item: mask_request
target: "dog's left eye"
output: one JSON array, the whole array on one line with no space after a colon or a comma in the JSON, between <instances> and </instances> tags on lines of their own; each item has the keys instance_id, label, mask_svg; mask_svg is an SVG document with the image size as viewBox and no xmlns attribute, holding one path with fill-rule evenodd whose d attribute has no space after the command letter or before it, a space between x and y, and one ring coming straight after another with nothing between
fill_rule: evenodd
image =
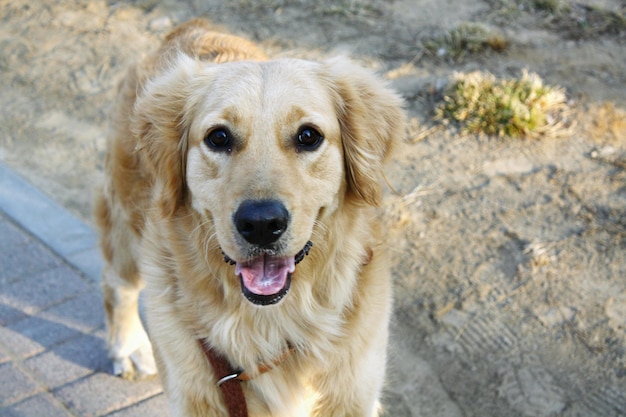
<instances>
[{"instance_id":1,"label":"dog's left eye","mask_svg":"<svg viewBox=\"0 0 626 417\"><path fill-rule=\"evenodd\" d=\"M298 132L296 139L296 145L298 150L311 151L315 150L320 146L324 139L323 135L318 131L314 128L309 126L302 126Z\"/></svg>"},{"instance_id":2,"label":"dog's left eye","mask_svg":"<svg viewBox=\"0 0 626 417\"><path fill-rule=\"evenodd\" d=\"M210 131L205 135L204 141L207 146L215 151L224 152L230 152L232 149L232 142L231 135L228 129L224 128L216 128Z\"/></svg>"}]
</instances>

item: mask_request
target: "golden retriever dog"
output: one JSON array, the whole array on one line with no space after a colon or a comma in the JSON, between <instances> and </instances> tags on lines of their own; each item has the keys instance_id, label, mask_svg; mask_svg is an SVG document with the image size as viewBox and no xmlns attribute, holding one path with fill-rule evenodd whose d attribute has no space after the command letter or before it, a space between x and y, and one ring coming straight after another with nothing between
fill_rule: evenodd
<instances>
[{"instance_id":1,"label":"golden retriever dog","mask_svg":"<svg viewBox=\"0 0 626 417\"><path fill-rule=\"evenodd\" d=\"M291 59L270 60L253 43L233 36L210 31L209 23L197 19L180 26L167 36L159 50L132 67L120 85L113 114L105 164L105 183L96 201L95 214L101 233L101 245L106 264L102 277L109 352L115 373L131 379L159 373L173 416L232 416L229 384L242 395L234 400L249 416L377 416L384 379L389 320L392 302L391 282L375 210L382 193L383 166L394 144L405 134L401 99L376 76L342 57L319 62ZM145 283L148 336L138 314L138 296Z\"/></svg>"}]
</instances>

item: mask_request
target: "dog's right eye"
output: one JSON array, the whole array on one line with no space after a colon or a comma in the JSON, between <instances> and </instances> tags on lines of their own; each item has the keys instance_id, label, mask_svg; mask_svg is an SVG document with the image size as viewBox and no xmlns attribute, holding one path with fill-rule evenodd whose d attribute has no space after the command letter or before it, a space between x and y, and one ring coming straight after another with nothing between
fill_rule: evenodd
<instances>
[{"instance_id":1,"label":"dog's right eye","mask_svg":"<svg viewBox=\"0 0 626 417\"><path fill-rule=\"evenodd\" d=\"M314 128L310 126L305 125L299 129L296 139L296 144L297 150L312 151L316 150L324 140L323 135L319 131Z\"/></svg>"},{"instance_id":2,"label":"dog's right eye","mask_svg":"<svg viewBox=\"0 0 626 417\"><path fill-rule=\"evenodd\" d=\"M232 152L232 141L231 134L228 129L224 128L216 128L207 132L207 133L204 139L205 144L211 149L215 151L222 152Z\"/></svg>"}]
</instances>

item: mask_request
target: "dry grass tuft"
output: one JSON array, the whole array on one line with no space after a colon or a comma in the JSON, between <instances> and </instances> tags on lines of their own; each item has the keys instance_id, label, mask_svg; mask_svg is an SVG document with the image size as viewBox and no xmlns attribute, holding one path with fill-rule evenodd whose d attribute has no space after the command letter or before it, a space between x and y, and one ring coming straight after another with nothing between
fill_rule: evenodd
<instances>
[{"instance_id":1,"label":"dry grass tuft","mask_svg":"<svg viewBox=\"0 0 626 417\"><path fill-rule=\"evenodd\" d=\"M533 138L562 136L568 131L566 117L568 110L564 89L546 86L537 74L524 71L519 79L498 80L491 73L477 72L455 75L454 81L445 94L443 103L436 108L435 118L446 124L457 122L461 124L464 133L483 133L505 137L524 137Z\"/></svg>"},{"instance_id":2,"label":"dry grass tuft","mask_svg":"<svg viewBox=\"0 0 626 417\"><path fill-rule=\"evenodd\" d=\"M566 37L572 39L591 39L606 36L615 36L622 37L626 35L626 5L622 5L621 11L612 11L597 7L580 4L576 3L569 7L563 9L556 17L552 23L556 29Z\"/></svg>"},{"instance_id":3,"label":"dry grass tuft","mask_svg":"<svg viewBox=\"0 0 626 417\"><path fill-rule=\"evenodd\" d=\"M506 49L507 42L503 35L488 29L482 25L471 23L465 23L452 30L437 37L427 39L423 41L424 47L434 55L441 57L449 57L456 61L467 55L481 53L490 50L500 52Z\"/></svg>"}]
</instances>

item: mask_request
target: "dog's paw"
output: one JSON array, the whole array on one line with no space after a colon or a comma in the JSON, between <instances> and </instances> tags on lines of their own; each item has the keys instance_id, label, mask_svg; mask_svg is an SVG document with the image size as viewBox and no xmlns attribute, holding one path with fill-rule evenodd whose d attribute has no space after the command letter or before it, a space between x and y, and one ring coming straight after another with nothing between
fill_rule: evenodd
<instances>
[{"instance_id":1,"label":"dog's paw","mask_svg":"<svg viewBox=\"0 0 626 417\"><path fill-rule=\"evenodd\" d=\"M113 374L127 380L142 380L154 378L157 374L157 370L150 344L146 345L143 345L128 356L113 358Z\"/></svg>"}]
</instances>

